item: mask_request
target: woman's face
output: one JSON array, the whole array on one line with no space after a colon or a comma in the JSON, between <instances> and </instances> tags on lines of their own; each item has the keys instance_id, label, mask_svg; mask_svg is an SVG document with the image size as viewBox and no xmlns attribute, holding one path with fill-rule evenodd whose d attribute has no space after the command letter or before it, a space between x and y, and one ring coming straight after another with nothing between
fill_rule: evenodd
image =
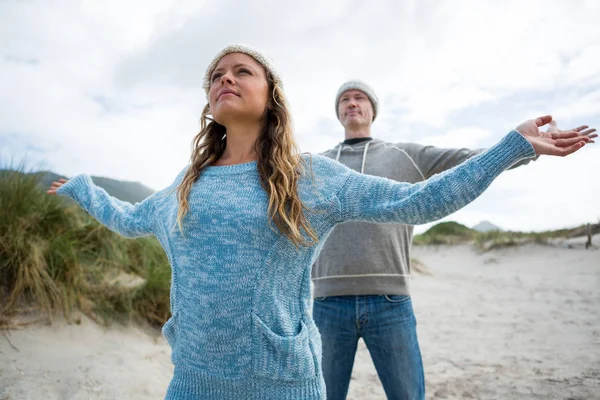
<instances>
[{"instance_id":1,"label":"woman's face","mask_svg":"<svg viewBox=\"0 0 600 400\"><path fill-rule=\"evenodd\" d=\"M230 53L221 58L210 78L209 103L210 110L214 120L218 123L225 126L229 124L242 122L247 123L261 122L268 102L269 90L265 69L254 58L242 53Z\"/></svg>"}]
</instances>

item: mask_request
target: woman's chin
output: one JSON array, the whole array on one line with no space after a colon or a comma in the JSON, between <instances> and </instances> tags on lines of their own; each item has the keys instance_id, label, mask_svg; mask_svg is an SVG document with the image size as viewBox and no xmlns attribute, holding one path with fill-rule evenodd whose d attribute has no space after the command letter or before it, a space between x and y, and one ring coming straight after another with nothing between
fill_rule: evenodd
<instances>
[{"instance_id":1,"label":"woman's chin","mask_svg":"<svg viewBox=\"0 0 600 400\"><path fill-rule=\"evenodd\" d=\"M262 114L253 113L246 110L242 110L237 107L218 107L212 114L213 120L220 124L225 126L232 123L244 121L246 122L255 120L260 121Z\"/></svg>"},{"instance_id":2,"label":"woman's chin","mask_svg":"<svg viewBox=\"0 0 600 400\"><path fill-rule=\"evenodd\" d=\"M223 104L215 110L214 110L212 114L213 120L222 125L226 125L228 121L234 120L238 118L240 114L238 110L225 104Z\"/></svg>"}]
</instances>

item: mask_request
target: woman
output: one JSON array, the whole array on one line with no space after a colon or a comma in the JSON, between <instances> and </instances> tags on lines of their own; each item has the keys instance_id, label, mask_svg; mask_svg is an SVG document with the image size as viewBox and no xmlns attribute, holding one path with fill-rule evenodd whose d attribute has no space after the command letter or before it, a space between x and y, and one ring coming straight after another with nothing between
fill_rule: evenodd
<instances>
[{"instance_id":1,"label":"woman","mask_svg":"<svg viewBox=\"0 0 600 400\"><path fill-rule=\"evenodd\" d=\"M552 119L548 116L525 122L488 151L446 174L440 174L426 182L412 185L359 174L331 160L317 156L298 156L293 136L289 112L279 76L268 60L261 54L247 47L229 46L219 53L207 69L204 81L208 102L202 113L201 130L194 140L191 164L182 171L171 186L133 206L110 197L84 174L67 181L55 182L48 193L70 196L93 216L114 231L128 237L154 234L165 249L172 267L171 309L172 316L162 329L171 346L174 375L166 395L166 399L322 399L326 395L320 365L320 338L309 313L310 285L310 268L325 238L336 224L351 220L420 224L436 220L457 210L475 199L502 171L521 159L541 154L567 155L581 148L589 139L570 132L553 134L553 138L540 136L538 128Z\"/></svg>"}]
</instances>

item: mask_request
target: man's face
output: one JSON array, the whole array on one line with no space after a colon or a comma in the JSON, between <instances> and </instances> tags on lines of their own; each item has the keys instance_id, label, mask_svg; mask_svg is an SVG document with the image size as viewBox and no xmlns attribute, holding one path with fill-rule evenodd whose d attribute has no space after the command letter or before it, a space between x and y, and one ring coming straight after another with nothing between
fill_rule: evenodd
<instances>
[{"instance_id":1,"label":"man's face","mask_svg":"<svg viewBox=\"0 0 600 400\"><path fill-rule=\"evenodd\" d=\"M339 100L338 109L339 120L345 128L353 126L358 126L371 125L374 113L372 105L367 95L360 91L356 90L348 90L342 94Z\"/></svg>"}]
</instances>

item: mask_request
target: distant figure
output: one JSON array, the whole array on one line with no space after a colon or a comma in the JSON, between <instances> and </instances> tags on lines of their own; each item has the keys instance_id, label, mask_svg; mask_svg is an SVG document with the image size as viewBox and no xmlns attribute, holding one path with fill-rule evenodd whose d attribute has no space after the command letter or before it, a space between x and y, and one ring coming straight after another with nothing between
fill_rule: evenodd
<instances>
[{"instance_id":1,"label":"distant figure","mask_svg":"<svg viewBox=\"0 0 600 400\"><path fill-rule=\"evenodd\" d=\"M588 222L587 227L587 241L585 245L586 250L590 248L592 245L592 233L591 226Z\"/></svg>"}]
</instances>

